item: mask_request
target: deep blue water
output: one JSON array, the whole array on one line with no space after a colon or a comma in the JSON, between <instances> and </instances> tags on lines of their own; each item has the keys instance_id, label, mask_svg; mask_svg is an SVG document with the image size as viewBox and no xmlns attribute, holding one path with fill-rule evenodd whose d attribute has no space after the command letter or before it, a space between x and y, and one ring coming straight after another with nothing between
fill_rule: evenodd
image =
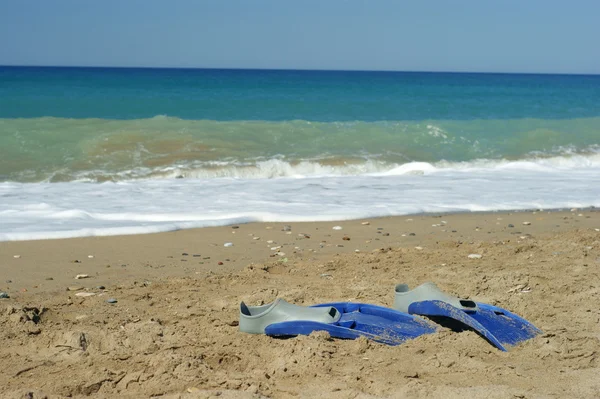
<instances>
[{"instance_id":1,"label":"deep blue water","mask_svg":"<svg viewBox=\"0 0 600 399\"><path fill-rule=\"evenodd\" d=\"M11 67L0 67L0 118L29 118L49 116L68 118L140 119L163 115L185 119L226 121L245 120L279 121L298 120L327 122L344 121L391 121L501 119L533 118L542 119L568 119L600 116L600 75L562 75L435 73L315 71L180 69Z\"/></svg>"}]
</instances>

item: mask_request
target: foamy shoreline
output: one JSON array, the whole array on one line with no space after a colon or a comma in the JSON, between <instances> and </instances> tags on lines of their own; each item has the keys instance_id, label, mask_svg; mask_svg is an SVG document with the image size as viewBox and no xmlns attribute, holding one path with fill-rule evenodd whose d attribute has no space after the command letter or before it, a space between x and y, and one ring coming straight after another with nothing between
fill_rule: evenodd
<instances>
[{"instance_id":1,"label":"foamy shoreline","mask_svg":"<svg viewBox=\"0 0 600 399\"><path fill-rule=\"evenodd\" d=\"M516 209L534 209L579 208L600 205L600 169L592 167L578 169L508 168L378 176L348 176L265 179L177 179L147 180L97 184L85 183L0 183L0 241L146 233L254 222L291 222L330 221L429 213L483 211L508 211Z\"/></svg>"}]
</instances>

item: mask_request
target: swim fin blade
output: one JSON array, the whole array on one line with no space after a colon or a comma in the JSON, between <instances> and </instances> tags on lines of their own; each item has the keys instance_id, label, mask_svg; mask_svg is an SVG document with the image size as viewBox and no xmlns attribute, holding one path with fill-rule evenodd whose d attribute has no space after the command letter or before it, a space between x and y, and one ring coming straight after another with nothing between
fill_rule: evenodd
<instances>
[{"instance_id":1,"label":"swim fin blade","mask_svg":"<svg viewBox=\"0 0 600 399\"><path fill-rule=\"evenodd\" d=\"M289 304L282 299L278 299L271 304L254 307L249 307L242 303L240 309L240 330L252 333L264 333L271 336L285 336L308 335L316 331L325 331L335 338L350 339L355 339L362 336L375 341L389 345L397 345L421 335L436 332L436 327L432 323L414 316L387 308L368 304L345 302L329 303L306 307Z\"/></svg>"},{"instance_id":2,"label":"swim fin blade","mask_svg":"<svg viewBox=\"0 0 600 399\"><path fill-rule=\"evenodd\" d=\"M425 316L454 330L469 328L477 332L500 350L506 351L508 345L512 346L536 336L541 333L540 329L521 317L500 307L457 298L442 292L434 283L426 283L411 290L404 284L397 285L395 291L394 309L417 315Z\"/></svg>"}]
</instances>

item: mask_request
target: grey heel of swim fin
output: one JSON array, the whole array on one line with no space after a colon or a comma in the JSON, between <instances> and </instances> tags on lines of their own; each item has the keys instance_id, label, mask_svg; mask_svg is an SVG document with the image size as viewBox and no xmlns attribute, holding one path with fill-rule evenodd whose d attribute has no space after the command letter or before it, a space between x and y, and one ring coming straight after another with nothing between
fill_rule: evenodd
<instances>
[{"instance_id":1,"label":"grey heel of swim fin","mask_svg":"<svg viewBox=\"0 0 600 399\"><path fill-rule=\"evenodd\" d=\"M341 316L335 309L319 308L313 308L300 306L291 304L280 298L271 303L260 306L249 307L242 302L240 305L240 315L239 330L245 332L255 334L264 334L266 327L272 324L288 321L302 320L328 324L333 323L339 320Z\"/></svg>"},{"instance_id":2,"label":"grey heel of swim fin","mask_svg":"<svg viewBox=\"0 0 600 399\"><path fill-rule=\"evenodd\" d=\"M506 345L514 345L538 335L541 331L528 321L502 308L486 304L458 298L445 293L432 283L426 283L412 290L405 284L396 285L395 292L394 309L428 317L433 320L439 322L444 319L449 319L460 325L473 329L499 349L506 351Z\"/></svg>"},{"instance_id":3,"label":"grey heel of swim fin","mask_svg":"<svg viewBox=\"0 0 600 399\"><path fill-rule=\"evenodd\" d=\"M407 284L398 284L395 288L395 292L394 309L399 311L408 312L409 305L416 302L436 300L447 303L455 307L467 311L477 311L477 304L473 301L461 299L450 295L440 290L434 283L429 282L421 285L411 290Z\"/></svg>"}]
</instances>

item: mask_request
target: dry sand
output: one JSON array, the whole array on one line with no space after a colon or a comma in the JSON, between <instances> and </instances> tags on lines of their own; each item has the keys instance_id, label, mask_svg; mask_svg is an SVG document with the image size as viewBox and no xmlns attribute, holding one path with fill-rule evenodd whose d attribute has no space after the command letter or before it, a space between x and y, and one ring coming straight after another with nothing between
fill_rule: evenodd
<instances>
[{"instance_id":1,"label":"dry sand","mask_svg":"<svg viewBox=\"0 0 600 399\"><path fill-rule=\"evenodd\" d=\"M0 398L84 397L115 398L294 397L368 398L375 397L587 398L600 396L600 212L586 211L426 215L377 219L331 223L290 223L291 232L281 223L250 224L149 235L0 243L0 291L9 293L10 299L0 299ZM330 301L356 301L390 306L393 301L393 285L402 282L414 285L431 280L449 292L505 307L527 318L545 333L502 353L474 333L443 331L392 347L363 340L349 341L330 339L323 333L283 340L238 332L238 303L259 304L281 297L295 304L307 305ZM469 259L468 254L482 254L481 259ZM77 274L86 274L90 277L76 280ZM95 293L85 298L76 294Z\"/></svg>"}]
</instances>

